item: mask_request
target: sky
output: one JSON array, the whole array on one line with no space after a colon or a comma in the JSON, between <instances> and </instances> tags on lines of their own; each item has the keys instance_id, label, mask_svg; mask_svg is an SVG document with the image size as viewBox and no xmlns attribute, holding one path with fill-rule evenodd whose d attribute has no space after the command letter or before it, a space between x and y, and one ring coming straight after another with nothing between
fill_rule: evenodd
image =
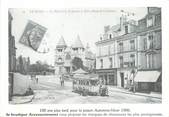
<instances>
[{"instance_id":1,"label":"sky","mask_svg":"<svg viewBox=\"0 0 169 117\"><path fill-rule=\"evenodd\" d=\"M120 16L122 15L121 10L136 14L133 16L129 16L128 19L131 19L138 20L142 18L146 15L147 11L147 7L129 7L121 8L115 7L117 8L88 8L66 9L10 9L10 11L13 17L12 28L12 33L15 38L17 51L16 49L16 55L17 57L21 55L25 57L30 57L31 63L33 63L39 60L46 62L51 65L54 65L55 51L56 46L60 37L63 36L68 46L71 46L77 37L78 34L85 48L88 42L90 48L93 53L96 53L96 48L95 44L99 39L100 34L103 34L104 30L104 26L110 25L111 26L115 25L120 23ZM40 47L39 46L39 51L42 51L42 48L44 48L43 43L46 42L46 46L51 50L47 53L39 53L24 45L19 43L19 41L27 23L29 19L47 28L47 32L45 34L43 38L43 41Z\"/></svg>"}]
</instances>

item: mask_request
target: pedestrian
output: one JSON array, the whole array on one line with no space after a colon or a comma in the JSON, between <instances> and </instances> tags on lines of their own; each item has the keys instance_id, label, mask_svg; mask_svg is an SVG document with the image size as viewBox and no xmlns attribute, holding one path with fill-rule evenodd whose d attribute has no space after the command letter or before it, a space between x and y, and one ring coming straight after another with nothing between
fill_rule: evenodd
<instances>
[{"instance_id":1,"label":"pedestrian","mask_svg":"<svg viewBox=\"0 0 169 117\"><path fill-rule=\"evenodd\" d=\"M64 75L62 73L62 86L64 86Z\"/></svg>"},{"instance_id":2,"label":"pedestrian","mask_svg":"<svg viewBox=\"0 0 169 117\"><path fill-rule=\"evenodd\" d=\"M60 83L62 87L62 78L60 74L59 78L60 76Z\"/></svg>"},{"instance_id":3,"label":"pedestrian","mask_svg":"<svg viewBox=\"0 0 169 117\"><path fill-rule=\"evenodd\" d=\"M99 94L102 95L102 84L100 82L99 90Z\"/></svg>"},{"instance_id":4,"label":"pedestrian","mask_svg":"<svg viewBox=\"0 0 169 117\"><path fill-rule=\"evenodd\" d=\"M59 76L60 82L61 87L62 85L61 80L61 76Z\"/></svg>"},{"instance_id":5,"label":"pedestrian","mask_svg":"<svg viewBox=\"0 0 169 117\"><path fill-rule=\"evenodd\" d=\"M36 78L36 83L38 83L38 78Z\"/></svg>"}]
</instances>

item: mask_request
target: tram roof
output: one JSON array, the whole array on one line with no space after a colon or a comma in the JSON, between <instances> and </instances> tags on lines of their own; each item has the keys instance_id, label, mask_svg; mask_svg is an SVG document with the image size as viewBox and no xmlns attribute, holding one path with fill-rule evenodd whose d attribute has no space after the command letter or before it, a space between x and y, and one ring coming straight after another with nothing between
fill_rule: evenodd
<instances>
[{"instance_id":1,"label":"tram roof","mask_svg":"<svg viewBox=\"0 0 169 117\"><path fill-rule=\"evenodd\" d=\"M88 75L80 74L75 74L73 77L73 79L78 80L98 80L98 75L96 74L86 74Z\"/></svg>"},{"instance_id":2,"label":"tram roof","mask_svg":"<svg viewBox=\"0 0 169 117\"><path fill-rule=\"evenodd\" d=\"M87 72L80 68L80 69L77 70L72 73L74 74L87 74L89 72Z\"/></svg>"}]
</instances>

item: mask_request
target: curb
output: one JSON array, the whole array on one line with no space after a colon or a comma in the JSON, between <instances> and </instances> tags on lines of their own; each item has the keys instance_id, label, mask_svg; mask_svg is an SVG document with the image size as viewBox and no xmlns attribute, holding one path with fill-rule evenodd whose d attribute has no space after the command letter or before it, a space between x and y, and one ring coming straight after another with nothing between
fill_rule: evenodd
<instances>
[{"instance_id":1,"label":"curb","mask_svg":"<svg viewBox=\"0 0 169 117\"><path fill-rule=\"evenodd\" d=\"M29 100L25 101L22 100L22 101L15 103L17 102L11 101L8 103L12 104L24 104L32 102L33 98L34 100L35 95L33 94L31 98ZM27 96L22 96L25 97L29 97Z\"/></svg>"},{"instance_id":2,"label":"curb","mask_svg":"<svg viewBox=\"0 0 169 117\"><path fill-rule=\"evenodd\" d=\"M162 97L150 96L151 95L139 94L136 92L137 93L129 92L125 91L127 92L124 91L119 91L111 89L109 90L112 92L116 92L128 94L140 96L150 97L153 98L162 99Z\"/></svg>"}]
</instances>

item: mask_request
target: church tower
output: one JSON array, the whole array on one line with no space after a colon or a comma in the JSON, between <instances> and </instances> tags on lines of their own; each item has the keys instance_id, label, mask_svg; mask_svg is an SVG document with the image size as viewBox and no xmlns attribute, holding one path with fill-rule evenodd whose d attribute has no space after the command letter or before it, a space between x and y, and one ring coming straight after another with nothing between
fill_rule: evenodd
<instances>
[{"instance_id":1,"label":"church tower","mask_svg":"<svg viewBox=\"0 0 169 117\"><path fill-rule=\"evenodd\" d=\"M59 74L59 75L63 73L64 71L62 70L64 70L63 66L64 68L65 51L67 47L67 46L63 37L62 35L58 42L56 46L55 55L55 74Z\"/></svg>"},{"instance_id":2,"label":"church tower","mask_svg":"<svg viewBox=\"0 0 169 117\"><path fill-rule=\"evenodd\" d=\"M74 57L78 57L83 59L84 57L83 58L85 48L84 47L80 39L80 38L79 34L76 39L72 45L72 49Z\"/></svg>"}]
</instances>

